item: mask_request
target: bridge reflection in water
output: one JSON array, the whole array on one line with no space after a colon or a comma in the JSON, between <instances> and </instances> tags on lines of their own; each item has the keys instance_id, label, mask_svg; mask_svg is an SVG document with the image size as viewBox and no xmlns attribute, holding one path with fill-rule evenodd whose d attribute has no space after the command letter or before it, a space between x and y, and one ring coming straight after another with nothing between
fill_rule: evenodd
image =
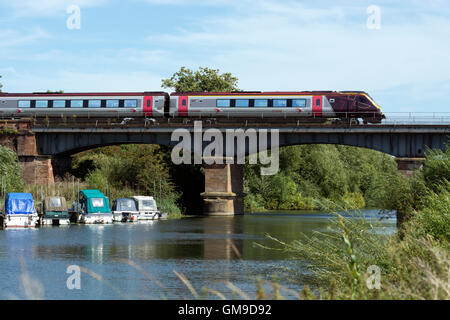
<instances>
[{"instance_id":1,"label":"bridge reflection in water","mask_svg":"<svg viewBox=\"0 0 450 320\"><path fill-rule=\"evenodd\" d=\"M224 293L228 299L232 296L226 284L228 280L253 298L255 293L255 276L270 281L275 275L288 269L305 272L302 262L291 260L288 253L255 247L255 242L271 247L277 244L265 237L266 233L287 243L299 238L300 232L308 236L315 231L327 232L330 215L313 213L292 214L292 213L264 214L229 217L205 217L160 221L155 221L151 224L75 225L64 227L46 227L33 230L3 230L0 234L0 263L5 272L0 274L1 294L17 291L21 273L20 256L24 259L26 267L30 274L44 286L46 299L77 299L170 298L182 299L193 297L186 286L172 271L185 275L199 293L204 286ZM77 265L87 269L102 277L102 281L83 273L81 281L82 290L67 290L66 283L68 275L65 271L69 265ZM381 221L392 233L395 229L395 218ZM123 260L135 263L153 278L127 264ZM280 284L297 289L298 285L286 282L279 278ZM155 280L163 284L164 289ZM374 210L373 217L378 217Z\"/></svg>"}]
</instances>

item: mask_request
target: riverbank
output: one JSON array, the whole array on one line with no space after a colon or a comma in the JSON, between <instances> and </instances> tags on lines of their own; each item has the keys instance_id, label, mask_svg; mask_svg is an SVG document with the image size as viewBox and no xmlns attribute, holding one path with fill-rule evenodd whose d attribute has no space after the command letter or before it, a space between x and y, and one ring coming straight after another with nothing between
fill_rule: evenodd
<instances>
[{"instance_id":1,"label":"riverbank","mask_svg":"<svg viewBox=\"0 0 450 320\"><path fill-rule=\"evenodd\" d=\"M305 289L302 297L309 299L392 299L400 300L411 299L450 299L450 285L448 278L450 266L450 184L447 179L450 175L433 175L434 179L426 176L431 173L418 172L412 180L404 180L403 187L392 194L392 200L402 210L411 209L402 213L406 217L397 233L393 236L376 230L373 222L364 218L352 219L337 214L332 220L331 233L312 236L299 234L299 239L292 242L286 242L272 237L274 243L300 261L308 261L313 277L312 291Z\"/></svg>"}]
</instances>

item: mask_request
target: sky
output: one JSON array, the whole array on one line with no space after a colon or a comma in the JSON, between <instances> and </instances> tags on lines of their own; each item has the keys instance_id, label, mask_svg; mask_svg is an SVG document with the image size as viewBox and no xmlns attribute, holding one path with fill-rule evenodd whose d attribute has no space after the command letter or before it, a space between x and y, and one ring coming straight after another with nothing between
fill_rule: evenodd
<instances>
[{"instance_id":1,"label":"sky","mask_svg":"<svg viewBox=\"0 0 450 320\"><path fill-rule=\"evenodd\" d=\"M182 66L193 69L208 67L231 73L239 79L238 85L242 90L281 91L312 90L360 90L368 92L385 112L450 112L450 0L308 0L304 1L284 0L84 0L0 0L0 73L3 92L36 92L50 90L63 90L67 92L124 91L170 91L161 88L161 79L168 78Z\"/></svg>"}]
</instances>

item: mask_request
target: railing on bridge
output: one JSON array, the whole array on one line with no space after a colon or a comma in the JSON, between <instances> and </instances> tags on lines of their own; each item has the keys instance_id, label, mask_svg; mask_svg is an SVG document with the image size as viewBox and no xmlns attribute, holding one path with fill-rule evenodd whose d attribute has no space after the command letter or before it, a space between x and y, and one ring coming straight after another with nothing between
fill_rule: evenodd
<instances>
[{"instance_id":1,"label":"railing on bridge","mask_svg":"<svg viewBox=\"0 0 450 320\"><path fill-rule=\"evenodd\" d=\"M434 125L450 125L450 112L385 112L386 119L383 119L382 124L392 124L396 125L405 124L415 124Z\"/></svg>"},{"instance_id":2,"label":"railing on bridge","mask_svg":"<svg viewBox=\"0 0 450 320\"><path fill-rule=\"evenodd\" d=\"M116 113L109 116L101 115L97 113L89 111L81 116L75 117L69 114L59 113L53 113L44 117L34 114L32 118L35 124L41 124L45 123L54 125L70 123L72 125L77 123L102 122L109 122L108 118L117 122L124 126L130 122L143 121L146 126L156 123L172 123L177 120L182 121L192 119L212 119L213 123L226 122L232 120L238 123L250 119L255 122L273 123L282 122L287 119L295 121L300 120L299 124L331 122L334 123L339 118L325 118L321 115L317 115L310 112L305 116L300 117L293 113L287 112L271 116L266 113L233 114L233 110L228 110L221 113L221 116L216 116L209 113L205 114L197 113L193 116L185 117L174 116L166 117L145 117L138 114L133 116ZM450 112L383 112L386 118L382 120L381 125L450 125ZM345 120L347 117L359 118L371 118L376 119L380 115L372 112L354 112L350 113L342 112L338 115ZM21 120L17 117L5 116L0 113L0 119L5 121L10 120ZM363 121L359 120L360 124Z\"/></svg>"}]
</instances>

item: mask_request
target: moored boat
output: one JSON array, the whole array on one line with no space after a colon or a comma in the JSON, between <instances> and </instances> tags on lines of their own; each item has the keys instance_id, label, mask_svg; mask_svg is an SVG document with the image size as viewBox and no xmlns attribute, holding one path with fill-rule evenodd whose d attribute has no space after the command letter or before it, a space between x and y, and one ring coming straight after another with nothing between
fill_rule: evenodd
<instances>
[{"instance_id":1,"label":"moored boat","mask_svg":"<svg viewBox=\"0 0 450 320\"><path fill-rule=\"evenodd\" d=\"M133 222L137 220L139 213L137 210L135 200L128 198L120 198L113 201L112 211L114 219L114 222Z\"/></svg>"},{"instance_id":2,"label":"moored boat","mask_svg":"<svg viewBox=\"0 0 450 320\"><path fill-rule=\"evenodd\" d=\"M90 224L107 224L113 222L113 215L110 210L108 198L101 192L98 190L91 189L87 190L81 190L78 195L78 201L74 202L70 211L77 216L77 222L81 223Z\"/></svg>"},{"instance_id":3,"label":"moored boat","mask_svg":"<svg viewBox=\"0 0 450 320\"><path fill-rule=\"evenodd\" d=\"M167 218L167 213L162 213L159 209L158 211L157 205L155 199L151 196L134 196L131 198L135 200L137 209L139 213L138 218L137 216L138 221L141 220L150 220L163 219Z\"/></svg>"},{"instance_id":4,"label":"moored boat","mask_svg":"<svg viewBox=\"0 0 450 320\"><path fill-rule=\"evenodd\" d=\"M41 220L43 225L66 225L70 224L69 215L67 207L66 200L64 197L56 196L49 196L44 199L42 206L42 215Z\"/></svg>"},{"instance_id":5,"label":"moored boat","mask_svg":"<svg viewBox=\"0 0 450 320\"><path fill-rule=\"evenodd\" d=\"M39 218L34 205L34 199L30 193L8 193L5 199L4 206L4 212L0 216L1 223L0 224L1 226L9 228L34 228L37 224Z\"/></svg>"}]
</instances>

